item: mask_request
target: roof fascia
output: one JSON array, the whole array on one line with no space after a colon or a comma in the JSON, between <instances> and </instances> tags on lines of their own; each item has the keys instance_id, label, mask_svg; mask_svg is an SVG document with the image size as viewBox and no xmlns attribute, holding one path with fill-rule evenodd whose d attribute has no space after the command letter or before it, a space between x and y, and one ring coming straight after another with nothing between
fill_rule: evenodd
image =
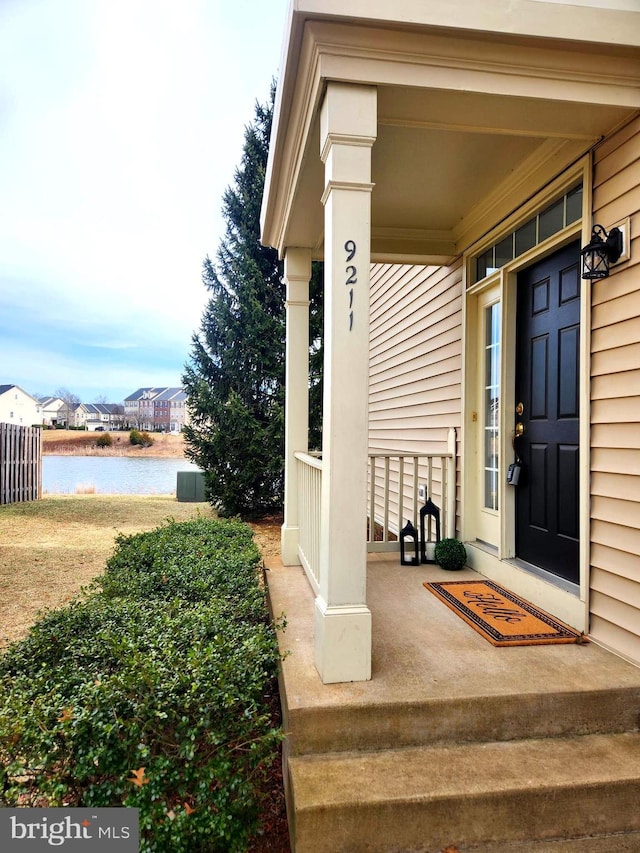
<instances>
[{"instance_id":1,"label":"roof fascia","mask_svg":"<svg viewBox=\"0 0 640 853\"><path fill-rule=\"evenodd\" d=\"M569 40L635 47L640 46L640 11L635 0L538 0L453 0L445 3L421 0L395 0L394 4L386 0L293 0L289 12L289 21L297 17L303 20L343 20L368 26L444 29L509 36L530 36L535 38Z\"/></svg>"},{"instance_id":2,"label":"roof fascia","mask_svg":"<svg viewBox=\"0 0 640 853\"><path fill-rule=\"evenodd\" d=\"M261 215L261 241L284 254L287 229L315 115L328 79L379 85L402 85L450 88L507 95L541 97L555 100L580 99L582 91L586 102L625 105L640 109L640 80L638 52L630 47L640 45L640 13L606 9L569 7L533 0L477 4L476 0L457 0L449 4L426 3L422 0L401 0L392 7L385 0L331 0L292 0L281 61L281 79L277 91ZM505 9L516 9L517 28ZM597 50L590 52L586 41L597 42ZM500 46L499 59L494 56L496 44ZM632 37L627 30L633 25L636 31Z\"/></svg>"}]
</instances>

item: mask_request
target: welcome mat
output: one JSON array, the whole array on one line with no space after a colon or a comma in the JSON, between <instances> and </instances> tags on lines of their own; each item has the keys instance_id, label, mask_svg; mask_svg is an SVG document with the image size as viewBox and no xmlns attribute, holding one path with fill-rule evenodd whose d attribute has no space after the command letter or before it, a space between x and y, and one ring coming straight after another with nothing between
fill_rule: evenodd
<instances>
[{"instance_id":1,"label":"welcome mat","mask_svg":"<svg viewBox=\"0 0 640 853\"><path fill-rule=\"evenodd\" d=\"M490 580L470 580L445 582L424 582L424 586L491 643L495 646L507 646L562 643L582 643L587 641L583 635L526 601Z\"/></svg>"}]
</instances>

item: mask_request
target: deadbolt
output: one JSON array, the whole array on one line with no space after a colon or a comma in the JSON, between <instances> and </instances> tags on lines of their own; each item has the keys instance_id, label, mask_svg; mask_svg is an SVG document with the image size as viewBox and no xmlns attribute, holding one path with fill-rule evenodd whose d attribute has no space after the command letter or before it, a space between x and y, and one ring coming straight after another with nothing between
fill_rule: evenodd
<instances>
[{"instance_id":1,"label":"deadbolt","mask_svg":"<svg viewBox=\"0 0 640 853\"><path fill-rule=\"evenodd\" d=\"M524 424L522 422L518 422L515 426L515 433L516 437L520 437L524 434L525 430Z\"/></svg>"},{"instance_id":2,"label":"deadbolt","mask_svg":"<svg viewBox=\"0 0 640 853\"><path fill-rule=\"evenodd\" d=\"M524 404L521 402L519 402L516 407L515 411L518 416L522 415L524 411Z\"/></svg>"}]
</instances>

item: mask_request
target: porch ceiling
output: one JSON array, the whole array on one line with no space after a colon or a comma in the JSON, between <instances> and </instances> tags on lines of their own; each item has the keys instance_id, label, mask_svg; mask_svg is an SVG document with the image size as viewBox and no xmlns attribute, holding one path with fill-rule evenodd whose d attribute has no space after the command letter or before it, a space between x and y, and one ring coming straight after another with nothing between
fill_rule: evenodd
<instances>
[{"instance_id":1,"label":"porch ceiling","mask_svg":"<svg viewBox=\"0 0 640 853\"><path fill-rule=\"evenodd\" d=\"M320 158L319 108L328 79L376 85L378 92L378 134L372 151L372 260L443 263L469 246L486 231L488 223L495 223L640 108L640 53L633 48L598 45L598 56L573 43L491 34L473 34L414 25L361 26L346 15L328 21L325 15L293 12L283 63L263 209L263 240L283 252L287 246L312 247L315 257L322 258L324 166Z\"/></svg>"}]
</instances>

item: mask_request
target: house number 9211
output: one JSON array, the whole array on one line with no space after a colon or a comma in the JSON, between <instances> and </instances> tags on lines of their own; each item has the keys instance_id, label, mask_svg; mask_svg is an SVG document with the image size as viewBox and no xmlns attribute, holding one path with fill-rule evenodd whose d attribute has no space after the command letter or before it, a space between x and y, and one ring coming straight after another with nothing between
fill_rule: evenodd
<instances>
[{"instance_id":1,"label":"house number 9211","mask_svg":"<svg viewBox=\"0 0 640 853\"><path fill-rule=\"evenodd\" d=\"M352 331L354 314L353 308L354 292L354 286L357 282L357 267L350 262L354 260L356 253L356 242L350 239L345 242L344 247L346 254L346 267L345 271L346 277L345 283L349 290L349 331Z\"/></svg>"}]
</instances>

